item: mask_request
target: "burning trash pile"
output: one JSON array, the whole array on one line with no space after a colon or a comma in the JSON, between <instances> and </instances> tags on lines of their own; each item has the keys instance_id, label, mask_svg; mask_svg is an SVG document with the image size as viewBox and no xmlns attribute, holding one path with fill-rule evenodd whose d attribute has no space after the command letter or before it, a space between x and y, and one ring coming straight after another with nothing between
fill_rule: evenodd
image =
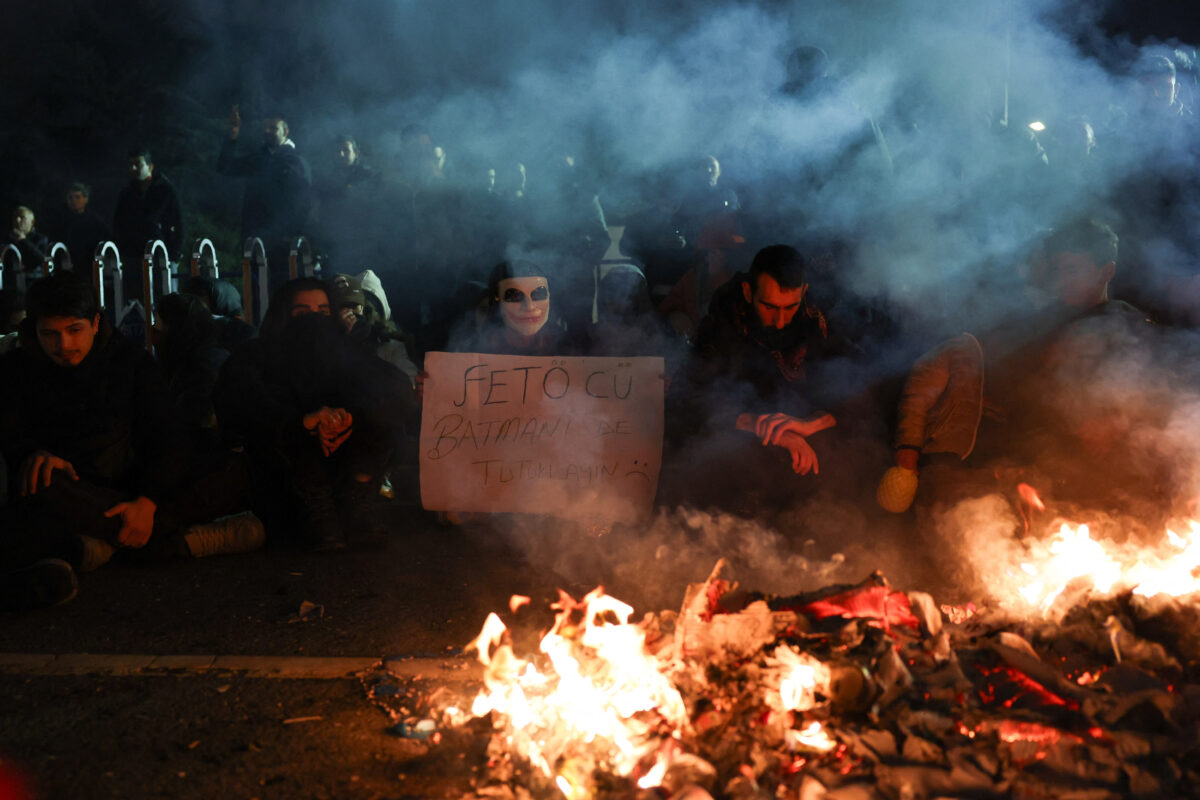
<instances>
[{"instance_id":1,"label":"burning trash pile","mask_svg":"<svg viewBox=\"0 0 1200 800\"><path fill-rule=\"evenodd\" d=\"M474 796L518 797L799 798L1046 798L1197 797L1200 790L1200 559L1189 562L1168 595L1102 568L1096 578L1084 567L1105 564L1084 529L1067 527L1043 546L1044 561L1009 569L1021 614L1010 605L939 607L928 593L896 591L878 572L859 584L788 597L748 594L723 577L723 560L704 583L689 586L681 610L647 614L632 622L633 609L597 589L578 601L560 591L555 620L533 656L514 652L513 635L494 613L471 646L485 669L485 687L468 707L444 697L430 713L447 730L469 731L487 741ZM1171 540L1185 563L1196 557L1200 535L1194 527L1191 536ZM514 616L529 599L513 597ZM1085 564L1079 551L1100 559Z\"/></svg>"}]
</instances>

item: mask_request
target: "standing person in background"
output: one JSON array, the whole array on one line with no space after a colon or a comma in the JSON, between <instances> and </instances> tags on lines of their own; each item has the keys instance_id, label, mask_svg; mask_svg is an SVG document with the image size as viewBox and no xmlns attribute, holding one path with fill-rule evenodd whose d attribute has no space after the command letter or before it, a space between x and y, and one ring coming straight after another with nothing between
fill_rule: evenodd
<instances>
[{"instance_id":1,"label":"standing person in background","mask_svg":"<svg viewBox=\"0 0 1200 800\"><path fill-rule=\"evenodd\" d=\"M171 262L178 262L184 237L181 208L177 195L169 180L157 173L150 153L144 146L131 149L128 156L129 182L119 194L113 222L113 235L126 268L140 263L147 241L161 239L166 246Z\"/></svg>"},{"instance_id":2,"label":"standing person in background","mask_svg":"<svg viewBox=\"0 0 1200 800\"><path fill-rule=\"evenodd\" d=\"M64 243L69 251L73 268L83 268L90 264L97 244L108 240L111 236L108 226L95 211L89 208L91 187L81 182L75 182L68 187L65 197L65 206L62 213L57 219L54 234L58 240Z\"/></svg>"},{"instance_id":3,"label":"standing person in background","mask_svg":"<svg viewBox=\"0 0 1200 800\"><path fill-rule=\"evenodd\" d=\"M17 206L13 212L11 229L7 237L7 243L14 244L21 253L23 270L38 273L49 245L48 238L34 228L35 218L34 212L28 206Z\"/></svg>"},{"instance_id":4,"label":"standing person in background","mask_svg":"<svg viewBox=\"0 0 1200 800\"><path fill-rule=\"evenodd\" d=\"M231 111L228 136L222 145L217 164L219 174L246 179L242 211L242 239L253 237L261 238L266 249L272 285L277 285L287 280L290 239L306 233L309 224L312 203L311 174L307 161L298 153L287 122L279 116L269 116L263 121L261 144L248 153L238 153L238 143L242 121L236 104Z\"/></svg>"}]
</instances>

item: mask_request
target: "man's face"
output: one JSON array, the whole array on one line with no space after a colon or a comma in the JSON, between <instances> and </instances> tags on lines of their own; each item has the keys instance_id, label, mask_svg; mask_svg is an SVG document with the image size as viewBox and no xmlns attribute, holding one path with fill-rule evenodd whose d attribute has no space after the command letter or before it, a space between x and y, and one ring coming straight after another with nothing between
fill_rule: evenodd
<instances>
[{"instance_id":1,"label":"man's face","mask_svg":"<svg viewBox=\"0 0 1200 800\"><path fill-rule=\"evenodd\" d=\"M288 128L286 122L278 118L269 118L264 121L263 130L263 135L265 143L269 146L274 147L282 145L288 139Z\"/></svg>"},{"instance_id":2,"label":"man's face","mask_svg":"<svg viewBox=\"0 0 1200 800\"><path fill-rule=\"evenodd\" d=\"M74 367L79 365L91 351L99 325L99 314L92 319L77 317L44 317L37 321L36 329L38 340L44 352L56 365L64 367Z\"/></svg>"},{"instance_id":3,"label":"man's face","mask_svg":"<svg viewBox=\"0 0 1200 800\"><path fill-rule=\"evenodd\" d=\"M1049 255L1047 261L1049 276L1054 294L1063 304L1076 308L1086 308L1102 302L1106 295L1106 288L1115 271L1115 265L1110 263L1099 267L1092 256L1087 253L1060 252Z\"/></svg>"},{"instance_id":4,"label":"man's face","mask_svg":"<svg viewBox=\"0 0 1200 800\"><path fill-rule=\"evenodd\" d=\"M88 203L88 196L80 191L72 191L68 193L66 198L69 209L76 214L83 214Z\"/></svg>"},{"instance_id":5,"label":"man's face","mask_svg":"<svg viewBox=\"0 0 1200 800\"><path fill-rule=\"evenodd\" d=\"M1139 84L1142 102L1147 108L1158 109L1168 109L1174 104L1177 94L1176 76L1167 73L1141 78Z\"/></svg>"},{"instance_id":6,"label":"man's face","mask_svg":"<svg viewBox=\"0 0 1200 800\"><path fill-rule=\"evenodd\" d=\"M34 222L34 215L27 209L21 209L14 212L13 219L13 228L23 234L28 234L32 231Z\"/></svg>"},{"instance_id":7,"label":"man's face","mask_svg":"<svg viewBox=\"0 0 1200 800\"><path fill-rule=\"evenodd\" d=\"M329 299L325 291L318 289L304 290L297 293L293 299L289 312L290 316L295 317L313 313L322 314L328 316L331 312Z\"/></svg>"},{"instance_id":8,"label":"man's face","mask_svg":"<svg viewBox=\"0 0 1200 800\"><path fill-rule=\"evenodd\" d=\"M530 337L538 333L548 320L550 305L548 282L544 277L503 278L498 285L498 292L501 314L505 326L521 336Z\"/></svg>"},{"instance_id":9,"label":"man's face","mask_svg":"<svg viewBox=\"0 0 1200 800\"><path fill-rule=\"evenodd\" d=\"M790 324L799 309L808 285L792 288L783 288L771 275L761 274L756 278L754 287L748 281L742 284L744 298L751 304L761 327L781 330Z\"/></svg>"},{"instance_id":10,"label":"man's face","mask_svg":"<svg viewBox=\"0 0 1200 800\"><path fill-rule=\"evenodd\" d=\"M340 144L338 152L339 161L346 167L352 166L358 160L358 151L356 146L353 142L345 141Z\"/></svg>"},{"instance_id":11,"label":"man's face","mask_svg":"<svg viewBox=\"0 0 1200 800\"><path fill-rule=\"evenodd\" d=\"M145 156L138 156L129 160L129 173L132 181L143 181L147 180L151 177L153 170L153 164L146 161Z\"/></svg>"}]
</instances>

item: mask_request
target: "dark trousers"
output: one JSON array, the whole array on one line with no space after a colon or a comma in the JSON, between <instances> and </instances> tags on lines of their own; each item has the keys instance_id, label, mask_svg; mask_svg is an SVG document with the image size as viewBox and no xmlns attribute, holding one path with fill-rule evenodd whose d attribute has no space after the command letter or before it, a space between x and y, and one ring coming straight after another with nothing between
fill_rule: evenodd
<instances>
[{"instance_id":1,"label":"dark trousers","mask_svg":"<svg viewBox=\"0 0 1200 800\"><path fill-rule=\"evenodd\" d=\"M18 569L45 558L61 558L76 568L80 566L83 550L79 536L86 535L116 544L122 522L119 516L108 518L103 514L118 503L133 498L130 492L70 478L60 471L55 471L50 486L39 488L35 494L24 496L12 491L7 503L0 507L0 573ZM239 459L230 459L196 476L177 497L163 502L156 509L151 540L139 552L149 557L170 557L184 553L182 535L188 526L245 509L248 505L245 468Z\"/></svg>"},{"instance_id":2,"label":"dark trousers","mask_svg":"<svg viewBox=\"0 0 1200 800\"><path fill-rule=\"evenodd\" d=\"M255 512L262 518L271 537L305 545L333 539L345 539L350 532L346 527L355 525L355 513L370 503L391 455L393 446L390 431L356 425L353 433L332 455L324 456L316 437L297 431L279 443L250 445L251 487ZM369 479L365 482L355 479L365 475Z\"/></svg>"}]
</instances>

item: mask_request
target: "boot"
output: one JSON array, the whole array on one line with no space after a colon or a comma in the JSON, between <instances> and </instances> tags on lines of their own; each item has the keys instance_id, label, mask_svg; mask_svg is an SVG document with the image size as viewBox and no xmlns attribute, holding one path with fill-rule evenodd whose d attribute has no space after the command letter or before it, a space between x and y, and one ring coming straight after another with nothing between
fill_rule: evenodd
<instances>
[{"instance_id":1,"label":"boot","mask_svg":"<svg viewBox=\"0 0 1200 800\"><path fill-rule=\"evenodd\" d=\"M184 537L185 543L191 556L197 558L215 555L245 553L261 548L265 541L265 527L256 515L249 511L220 518L211 522L190 526Z\"/></svg>"}]
</instances>

